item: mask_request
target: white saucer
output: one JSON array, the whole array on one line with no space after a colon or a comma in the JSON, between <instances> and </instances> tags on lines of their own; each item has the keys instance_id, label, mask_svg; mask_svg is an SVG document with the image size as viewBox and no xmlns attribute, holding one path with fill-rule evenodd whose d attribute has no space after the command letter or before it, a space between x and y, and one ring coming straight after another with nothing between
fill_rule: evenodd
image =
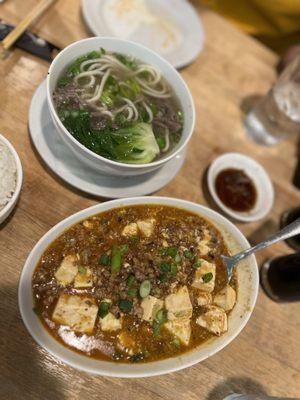
<instances>
[{"instance_id":1,"label":"white saucer","mask_svg":"<svg viewBox=\"0 0 300 400\"><path fill-rule=\"evenodd\" d=\"M172 160L156 171L135 177L121 178L113 177L99 174L96 170L87 167L83 165L79 161L62 141L57 133L50 116L46 98L46 79L39 86L33 96L29 111L29 129L30 135L36 149L43 160L51 170L67 183L76 188L89 194L105 198L120 198L150 194L160 189L172 180L183 165L185 157L185 152L180 153Z\"/></svg>"},{"instance_id":2,"label":"white saucer","mask_svg":"<svg viewBox=\"0 0 300 400\"><path fill-rule=\"evenodd\" d=\"M202 24L198 14L190 3L186 0L142 0L144 1L131 0L123 1L123 11L120 5L122 0L82 0L82 11L84 19L91 32L96 36L112 36L139 42L155 51L164 57L176 68L181 68L187 65L193 61L203 49L204 39L204 34Z\"/></svg>"},{"instance_id":3,"label":"white saucer","mask_svg":"<svg viewBox=\"0 0 300 400\"><path fill-rule=\"evenodd\" d=\"M272 208L274 200L274 189L271 181L265 169L257 162L253 159L245 155L238 153L225 153L214 160L210 166L207 175L209 191L217 205L228 215L237 220L245 222L257 221L265 217L269 213ZM225 206L223 202L219 198L215 189L215 180L220 171L231 168L242 170L251 178L256 188L257 196L255 205L250 211L244 212L235 211Z\"/></svg>"}]
</instances>

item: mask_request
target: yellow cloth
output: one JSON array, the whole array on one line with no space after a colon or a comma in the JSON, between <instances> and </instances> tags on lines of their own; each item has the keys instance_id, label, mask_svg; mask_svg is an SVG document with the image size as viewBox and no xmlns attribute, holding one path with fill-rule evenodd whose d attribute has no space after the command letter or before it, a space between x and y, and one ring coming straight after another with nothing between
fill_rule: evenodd
<instances>
[{"instance_id":1,"label":"yellow cloth","mask_svg":"<svg viewBox=\"0 0 300 400\"><path fill-rule=\"evenodd\" d=\"M256 37L270 47L279 52L283 51L288 47L294 44L300 44L300 0L201 0L202 3L209 6L222 15L233 22L244 31Z\"/></svg>"}]
</instances>

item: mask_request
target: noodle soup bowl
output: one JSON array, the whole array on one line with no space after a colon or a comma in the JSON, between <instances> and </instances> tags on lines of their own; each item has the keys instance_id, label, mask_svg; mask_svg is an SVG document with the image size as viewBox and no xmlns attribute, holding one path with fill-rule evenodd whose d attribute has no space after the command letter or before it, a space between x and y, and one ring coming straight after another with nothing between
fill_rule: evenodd
<instances>
[{"instance_id":1,"label":"noodle soup bowl","mask_svg":"<svg viewBox=\"0 0 300 400\"><path fill-rule=\"evenodd\" d=\"M52 63L49 70L47 78L47 96L48 104L51 116L58 133L68 147L72 150L74 154L83 164L98 170L101 173L126 177L140 175L156 170L185 150L193 132L195 121L195 110L193 100L190 92L186 84L180 75L173 66L160 56L151 50L139 44L130 41L107 37L95 37L87 39L81 40L71 44L58 54ZM157 68L168 83L178 100L184 115L183 130L180 140L174 148L157 160L146 164L126 164L110 160L95 153L87 148L74 138L61 121L57 113L54 103L53 96L59 77L63 74L65 70L75 59L92 51L98 50L103 47L107 52L114 52L123 54L127 56L131 56L144 63L149 64Z\"/></svg>"}]
</instances>

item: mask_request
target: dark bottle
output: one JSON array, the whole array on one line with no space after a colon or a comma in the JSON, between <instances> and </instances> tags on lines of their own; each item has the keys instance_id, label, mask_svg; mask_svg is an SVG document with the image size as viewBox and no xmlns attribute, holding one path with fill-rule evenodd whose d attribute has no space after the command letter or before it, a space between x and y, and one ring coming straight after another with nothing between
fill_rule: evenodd
<instances>
[{"instance_id":1,"label":"dark bottle","mask_svg":"<svg viewBox=\"0 0 300 400\"><path fill-rule=\"evenodd\" d=\"M269 297L278 302L285 302L300 301L300 253L297 253L268 260L263 264L260 272L261 274L261 283L263 288Z\"/></svg>"},{"instance_id":2,"label":"dark bottle","mask_svg":"<svg viewBox=\"0 0 300 400\"><path fill-rule=\"evenodd\" d=\"M300 217L300 207L296 207L283 213L281 217L281 224L280 222L281 228L282 228L296 220L296 219ZM287 241L286 242L289 246L297 251L300 251L300 235L298 235L285 240Z\"/></svg>"}]
</instances>

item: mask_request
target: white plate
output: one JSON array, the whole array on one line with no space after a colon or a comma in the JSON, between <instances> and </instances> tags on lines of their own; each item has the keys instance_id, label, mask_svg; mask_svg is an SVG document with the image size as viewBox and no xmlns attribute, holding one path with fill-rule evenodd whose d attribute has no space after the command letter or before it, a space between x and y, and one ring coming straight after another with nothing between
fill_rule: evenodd
<instances>
[{"instance_id":1,"label":"white plate","mask_svg":"<svg viewBox=\"0 0 300 400\"><path fill-rule=\"evenodd\" d=\"M273 205L274 199L274 191L273 186L267 173L263 167L257 162L248 156L238 153L226 153L215 159L209 168L207 176L208 182L208 186L210 193L217 204L226 214L237 220L246 222L255 221L264 218L270 211ZM215 189L215 180L218 175L223 169L234 168L242 170L253 180L257 193L257 198L254 207L250 211L242 212L235 211L225 206L218 196Z\"/></svg>"},{"instance_id":2,"label":"white plate","mask_svg":"<svg viewBox=\"0 0 300 400\"><path fill-rule=\"evenodd\" d=\"M16 166L16 186L13 194L11 198L2 210L0 210L0 224L6 220L14 208L17 203L21 190L23 178L23 172L21 162L19 157L16 151L13 146L4 136L0 134L0 141L6 145L10 151L14 159Z\"/></svg>"},{"instance_id":3,"label":"white plate","mask_svg":"<svg viewBox=\"0 0 300 400\"><path fill-rule=\"evenodd\" d=\"M197 363L213 355L225 347L242 331L250 317L256 301L259 284L258 268L254 255L241 262L237 269L237 284L238 288L237 301L228 318L228 331L219 337L215 337L191 351L176 357L153 362L128 364L99 360L87 357L64 346L53 338L47 331L33 310L32 281L32 276L42 254L51 243L67 229L78 222L95 214L119 207L143 204L155 204L181 208L200 215L211 221L221 232L230 251L234 254L241 250L249 247L249 243L241 232L227 219L214 211L195 203L173 198L151 196L116 200L102 203L83 210L67 218L56 225L41 238L30 253L23 268L19 284L18 297L20 312L25 325L36 342L50 353L70 366L89 373L97 375L132 378L160 375L182 369Z\"/></svg>"},{"instance_id":4,"label":"white plate","mask_svg":"<svg viewBox=\"0 0 300 400\"><path fill-rule=\"evenodd\" d=\"M159 169L149 173L135 177L121 178L100 174L95 170L84 165L74 156L72 151L68 148L60 138L54 126L49 113L46 97L46 81L43 81L37 89L33 96L30 107L29 114L29 127L30 135L35 147L43 160L51 170L66 182L72 186L89 194L105 198L120 198L132 196L139 196L155 192L170 182L175 176L183 165L186 151L181 152L174 158Z\"/></svg>"},{"instance_id":5,"label":"white plate","mask_svg":"<svg viewBox=\"0 0 300 400\"><path fill-rule=\"evenodd\" d=\"M88 26L94 35L99 36L112 36L127 39L141 43L165 57L175 68L180 68L190 63L196 58L203 48L204 40L204 34L202 24L197 13L190 3L186 0L82 0L82 10L83 16ZM123 11L118 4L123 3ZM120 11L112 12L113 8ZM111 21L113 17L116 21Z\"/></svg>"}]
</instances>

